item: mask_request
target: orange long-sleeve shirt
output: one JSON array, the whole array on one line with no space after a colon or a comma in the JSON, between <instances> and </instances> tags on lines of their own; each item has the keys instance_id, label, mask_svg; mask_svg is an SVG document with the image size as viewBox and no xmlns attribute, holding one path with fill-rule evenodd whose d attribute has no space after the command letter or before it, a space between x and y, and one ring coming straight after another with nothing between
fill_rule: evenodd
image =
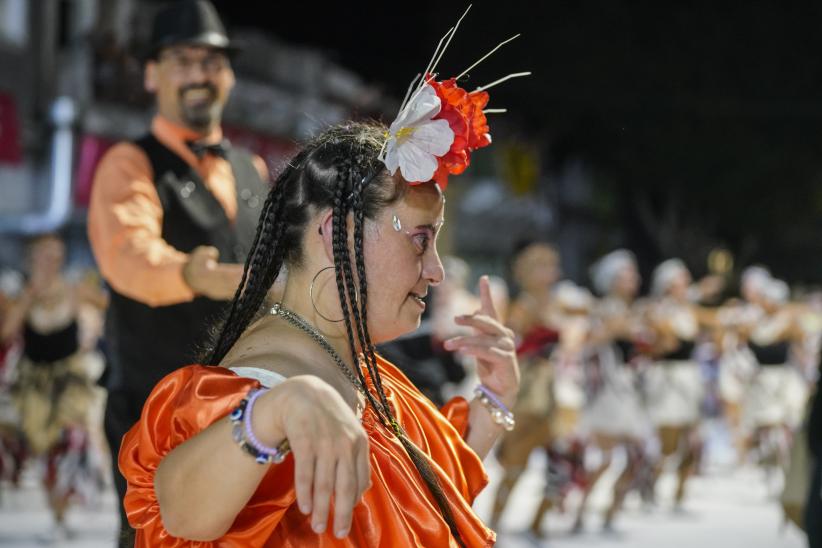
<instances>
[{"instance_id":1,"label":"orange long-sleeve shirt","mask_svg":"<svg viewBox=\"0 0 822 548\"><path fill-rule=\"evenodd\" d=\"M181 272L189 256L168 244L162 237L163 210L154 182L154 175L149 159L141 148L130 142L121 142L110 149L100 161L93 180L88 219L88 234L95 257L104 278L119 293L150 306L164 306L193 300L195 294L185 282ZM151 133L162 143L195 169L225 211L228 218L233 221L236 216L236 183L228 160L206 154L200 160L188 147L186 141L201 140L207 143L217 143L223 138L219 128L204 136L173 123L158 114L152 122ZM264 181L269 177L263 159L254 156L255 164Z\"/></svg>"}]
</instances>

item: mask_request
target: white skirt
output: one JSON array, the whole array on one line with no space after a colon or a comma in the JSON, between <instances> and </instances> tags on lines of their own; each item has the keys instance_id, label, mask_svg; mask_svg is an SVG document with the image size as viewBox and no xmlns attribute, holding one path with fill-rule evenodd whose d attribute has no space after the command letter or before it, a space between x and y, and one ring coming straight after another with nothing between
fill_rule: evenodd
<instances>
[{"instance_id":1,"label":"white skirt","mask_svg":"<svg viewBox=\"0 0 822 548\"><path fill-rule=\"evenodd\" d=\"M633 382L633 372L627 370L623 365L609 372L609 377L601 388L593 397L584 411L581 426L582 431L587 434L599 433L619 437L626 437L638 439L645 438L650 432L650 424L648 416L643 406L640 393L635 389Z\"/></svg>"},{"instance_id":2,"label":"white skirt","mask_svg":"<svg viewBox=\"0 0 822 548\"><path fill-rule=\"evenodd\" d=\"M566 375L558 372L554 378L553 389L553 393L555 404L559 407L578 410L585 406L586 396L583 381L574 375Z\"/></svg>"},{"instance_id":3,"label":"white skirt","mask_svg":"<svg viewBox=\"0 0 822 548\"><path fill-rule=\"evenodd\" d=\"M792 428L796 428L801 424L808 397L808 386L800 373L793 367L789 365L760 367L752 381L743 408L743 424L750 429L767 426L786 425Z\"/></svg>"},{"instance_id":4,"label":"white skirt","mask_svg":"<svg viewBox=\"0 0 822 548\"><path fill-rule=\"evenodd\" d=\"M724 402L740 404L744 399L752 378L756 372L757 366L756 359L750 351L746 349L728 351L723 355L719 363L718 389L720 397Z\"/></svg>"},{"instance_id":5,"label":"white skirt","mask_svg":"<svg viewBox=\"0 0 822 548\"><path fill-rule=\"evenodd\" d=\"M705 387L698 363L691 361L667 361L653 363L645 373L645 393L648 412L654 426L680 426L693 425L699 421L701 413L701 406L705 393Z\"/></svg>"}]
</instances>

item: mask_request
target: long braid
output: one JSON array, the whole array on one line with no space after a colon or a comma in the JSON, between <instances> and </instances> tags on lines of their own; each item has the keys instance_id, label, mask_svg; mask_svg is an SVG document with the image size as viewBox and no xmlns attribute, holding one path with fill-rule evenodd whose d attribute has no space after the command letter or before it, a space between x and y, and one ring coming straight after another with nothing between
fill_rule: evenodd
<instances>
[{"instance_id":1,"label":"long braid","mask_svg":"<svg viewBox=\"0 0 822 548\"><path fill-rule=\"evenodd\" d=\"M239 335L239 323L236 318L244 309L248 294L248 290L256 284L258 270L256 264L260 255L258 245L262 242L266 244L270 241L271 226L272 222L270 218L271 204L271 195L270 194L261 216L253 244L245 262L241 281L237 289L229 311L223 322L223 327L220 331L212 352L207 359L207 363L216 364L223 358Z\"/></svg>"},{"instance_id":2,"label":"long braid","mask_svg":"<svg viewBox=\"0 0 822 548\"><path fill-rule=\"evenodd\" d=\"M251 267L253 272L257 273L258 283L249 284L241 298L242 311L237 318L239 325L247 326L256 312L278 275L284 260L284 253L283 246L278 245L287 227L282 215L276 214L276 219L270 231L270 241L274 244L273 253L257 253Z\"/></svg>"},{"instance_id":3,"label":"long braid","mask_svg":"<svg viewBox=\"0 0 822 548\"><path fill-rule=\"evenodd\" d=\"M239 287L231 308L224 322L224 328L221 332L209 361L214 364L219 363L236 341L244 329L243 320L248 314L250 300L252 295L257 293L256 289L260 284L261 271L265 260L264 256L257 248L252 248L244 268L243 282ZM266 245L272 241L273 222L267 217L260 224L258 230L259 238L257 242Z\"/></svg>"},{"instance_id":4,"label":"long braid","mask_svg":"<svg viewBox=\"0 0 822 548\"><path fill-rule=\"evenodd\" d=\"M354 313L359 323L358 330L362 335L360 339L363 352L371 376L387 416L387 420L393 425L397 424L387 400L379 373L375 351L368 329L367 310L367 283L363 247L364 208L362 201L362 180L355 182L352 197L354 216L354 251L359 282L359 301L354 308L359 308L359 314ZM448 500L436 475L427 459L419 448L410 441L403 430L397 426L396 434L430 491L439 509L453 536L460 546L465 546L460 534Z\"/></svg>"},{"instance_id":5,"label":"long braid","mask_svg":"<svg viewBox=\"0 0 822 548\"><path fill-rule=\"evenodd\" d=\"M233 322L236 315L239 304L240 298L248 280L250 271L250 263L258 251L258 244L263 236L268 230L271 223L269 218L273 201L271 192L267 197L261 212L260 219L250 250L245 262L241 279L231 303L231 306L225 319L226 323ZM222 349L226 335L225 330L221 330L218 338L215 342L212 352L207 359L207 363L213 363L214 357Z\"/></svg>"},{"instance_id":6,"label":"long braid","mask_svg":"<svg viewBox=\"0 0 822 548\"><path fill-rule=\"evenodd\" d=\"M375 354L367 326L367 287L363 248L364 205L362 201L363 180L355 175L354 170L342 165L340 171L347 174L351 189L351 201L344 200L343 195L348 189L344 177L340 177L335 193L334 210L334 247L335 270L342 268L342 276L337 275L338 287L349 341L355 366L358 371L359 356L353 343L354 337L349 312L349 303L361 349L365 358L367 369L380 401L379 408L375 403L370 391L366 389L366 395L383 426L393 431L402 445L430 492L453 536L460 546L464 545L445 493L425 455L407 437L394 417L383 388ZM354 247L359 283L359 295L354 282L351 261L344 227L347 223L347 216L350 209L354 217Z\"/></svg>"},{"instance_id":7,"label":"long braid","mask_svg":"<svg viewBox=\"0 0 822 548\"><path fill-rule=\"evenodd\" d=\"M283 214L287 191L291 181L296 178L294 168L290 165L278 179L266 199L251 248L246 259L240 284L237 289L230 309L223 323L212 351L207 357L206 364L217 364L222 360L249 324L283 265L285 253L280 243L287 224Z\"/></svg>"},{"instance_id":8,"label":"long braid","mask_svg":"<svg viewBox=\"0 0 822 548\"><path fill-rule=\"evenodd\" d=\"M367 325L367 295L363 290L363 285L366 279L363 254L363 230L365 213L362 198L362 185L365 180L360 180L359 184L355 183L352 195L352 201L354 213L354 236L355 256L358 276L360 283L360 294L362 298L360 305L360 313L355 312L355 318L357 322L358 332L362 350L365 357L368 370L374 378L374 382L383 405L387 407L387 401L384 395L381 378L378 371L376 358Z\"/></svg>"},{"instance_id":9,"label":"long braid","mask_svg":"<svg viewBox=\"0 0 822 548\"><path fill-rule=\"evenodd\" d=\"M361 299L368 298L364 295L357 295L356 285L354 281L352 263L346 240L346 245L340 247L340 261L347 291L348 302L350 302L353 315L357 338L359 342L359 348L365 353L369 343L362 325L361 310L363 306ZM381 381L374 361L366 360L366 365L369 375L377 388L377 392L387 420L390 419L390 414L387 400L381 387ZM356 178L353 174L353 170L348 170L347 176L343 181L348 180L352 181L352 199L361 184L352 180ZM345 217L347 221L347 212L351 206L347 205ZM389 420L389 424L392 424L392 429L397 429ZM346 187L345 183L341 183L340 187ZM348 202L353 205L353 200Z\"/></svg>"},{"instance_id":10,"label":"long braid","mask_svg":"<svg viewBox=\"0 0 822 548\"><path fill-rule=\"evenodd\" d=\"M346 294L345 281L341 273L348 256L346 232L345 227L348 211L343 196L346 189L341 178L335 190L332 217L333 228L332 238L333 254L335 265L335 270L338 293L355 371L364 389L367 400L377 412L377 416L384 426L388 427L376 401L367 387L364 376L360 367L358 367L359 359L356 351L357 347L354 340L350 311Z\"/></svg>"}]
</instances>

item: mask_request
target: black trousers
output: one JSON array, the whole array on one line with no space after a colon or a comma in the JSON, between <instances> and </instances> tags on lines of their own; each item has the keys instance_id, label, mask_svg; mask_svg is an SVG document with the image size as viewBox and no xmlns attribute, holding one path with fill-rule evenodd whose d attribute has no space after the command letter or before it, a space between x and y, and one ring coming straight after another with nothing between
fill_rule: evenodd
<instances>
[{"instance_id":1,"label":"black trousers","mask_svg":"<svg viewBox=\"0 0 822 548\"><path fill-rule=\"evenodd\" d=\"M119 452L122 439L132 425L138 421L142 406L137 397L126 391L114 390L109 392L104 417L104 426L106 438L110 448L113 460L113 477L118 497L118 506L120 517L120 528L117 546L120 548L133 547L135 531L129 524L125 512L123 502L126 492L127 484L117 465Z\"/></svg>"},{"instance_id":2,"label":"black trousers","mask_svg":"<svg viewBox=\"0 0 822 548\"><path fill-rule=\"evenodd\" d=\"M804 523L808 541L809 548L822 548L822 459L813 459L813 472L810 490L805 510Z\"/></svg>"}]
</instances>

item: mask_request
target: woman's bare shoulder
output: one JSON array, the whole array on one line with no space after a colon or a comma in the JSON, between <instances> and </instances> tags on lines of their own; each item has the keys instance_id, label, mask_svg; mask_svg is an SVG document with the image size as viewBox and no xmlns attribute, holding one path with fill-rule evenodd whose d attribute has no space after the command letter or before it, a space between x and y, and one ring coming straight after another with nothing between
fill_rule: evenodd
<instances>
[{"instance_id":1,"label":"woman's bare shoulder","mask_svg":"<svg viewBox=\"0 0 822 548\"><path fill-rule=\"evenodd\" d=\"M270 370L286 377L291 377L303 374L311 374L311 364L304 352L300 351L300 345L289 344L287 334L282 334L273 329L251 329L241 336L220 364L226 368L251 367Z\"/></svg>"},{"instance_id":2,"label":"woman's bare shoulder","mask_svg":"<svg viewBox=\"0 0 822 548\"><path fill-rule=\"evenodd\" d=\"M255 324L243 334L221 363L223 367L231 368L248 367L266 369L287 378L303 375L312 375L318 377L328 383L343 395L345 399L353 401L356 391L344 375L340 372L332 359L315 343L290 327L282 328L264 320Z\"/></svg>"}]
</instances>

